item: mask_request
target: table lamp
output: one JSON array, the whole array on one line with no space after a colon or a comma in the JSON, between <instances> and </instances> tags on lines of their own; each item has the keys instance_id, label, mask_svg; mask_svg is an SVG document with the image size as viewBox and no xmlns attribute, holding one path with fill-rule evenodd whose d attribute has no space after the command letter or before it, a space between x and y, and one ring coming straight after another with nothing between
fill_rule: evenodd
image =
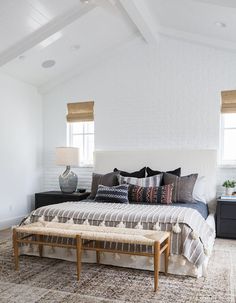
<instances>
[{"instance_id":1,"label":"table lamp","mask_svg":"<svg viewBox=\"0 0 236 303\"><path fill-rule=\"evenodd\" d=\"M76 191L78 182L78 178L76 174L75 173L71 171L71 166L78 167L79 165L79 148L69 147L57 147L56 150L56 164L60 166L66 166L66 170L59 176L59 182L60 188L63 193L72 193Z\"/></svg>"}]
</instances>

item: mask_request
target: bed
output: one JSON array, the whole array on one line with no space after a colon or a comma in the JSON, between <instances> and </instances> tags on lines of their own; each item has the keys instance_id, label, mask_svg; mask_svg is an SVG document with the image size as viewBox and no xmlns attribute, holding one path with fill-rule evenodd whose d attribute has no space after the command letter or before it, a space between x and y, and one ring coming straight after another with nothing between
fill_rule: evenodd
<instances>
[{"instance_id":1,"label":"bed","mask_svg":"<svg viewBox=\"0 0 236 303\"><path fill-rule=\"evenodd\" d=\"M215 221L214 221L216 174L216 151L212 150L145 150L133 151L99 151L95 153L95 171L102 173L112 171L114 167L119 167L131 171L144 166L149 166L165 170L169 170L178 166L182 166L182 175L186 175L191 173L196 172L201 176L205 176L207 180L207 199L208 205L200 202L196 203L179 203L175 205L141 205L113 203L98 203L90 200L75 202L69 202L43 207L32 212L23 224L40 221L51 221L67 223L114 226L129 228L151 229L171 231L171 253L169 265L169 273L193 276L196 277L206 276L207 272L207 265L213 247L215 236ZM152 259L147 257L134 257L134 256L105 253L101 255L101 263L149 270L153 270ZM75 252L69 249L55 248L47 248L44 252L45 257L59 258L69 260L75 260ZM93 252L84 252L82 259L83 262L96 262L96 257ZM37 251L35 247L21 246L21 253L27 254L36 255ZM132 250L131 246L127 245L121 248L127 250ZM161 271L164 270L163 263L161 259ZM148 249L148 247L139 247L143 250ZM61 239L50 239L53 241L58 241ZM110 245L110 243L104 243L104 245Z\"/></svg>"}]
</instances>

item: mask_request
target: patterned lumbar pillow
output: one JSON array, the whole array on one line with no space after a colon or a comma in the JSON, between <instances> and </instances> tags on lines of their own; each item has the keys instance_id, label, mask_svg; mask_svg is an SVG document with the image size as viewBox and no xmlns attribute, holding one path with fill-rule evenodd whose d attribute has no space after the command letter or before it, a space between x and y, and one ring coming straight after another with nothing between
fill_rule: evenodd
<instances>
[{"instance_id":1,"label":"patterned lumbar pillow","mask_svg":"<svg viewBox=\"0 0 236 303\"><path fill-rule=\"evenodd\" d=\"M158 203L165 204L171 204L172 202L172 197L173 189L174 187L172 183L168 185L157 187L142 187L135 185L129 185L129 200L130 202L141 203L146 204L144 203L153 204L160 204Z\"/></svg>"},{"instance_id":2,"label":"patterned lumbar pillow","mask_svg":"<svg viewBox=\"0 0 236 303\"><path fill-rule=\"evenodd\" d=\"M163 174L159 174L151 177L142 178L126 177L120 175L118 176L118 180L120 184L125 184L125 183L129 184L136 185L143 187L155 187L160 186L162 180Z\"/></svg>"},{"instance_id":3,"label":"patterned lumbar pillow","mask_svg":"<svg viewBox=\"0 0 236 303\"><path fill-rule=\"evenodd\" d=\"M122 185L114 186L110 187L102 185L98 185L98 188L97 193L95 199L96 202L101 202L120 203L128 203L128 187L130 187L126 184L124 184Z\"/></svg>"},{"instance_id":4,"label":"patterned lumbar pillow","mask_svg":"<svg viewBox=\"0 0 236 303\"><path fill-rule=\"evenodd\" d=\"M190 202L194 202L193 195L193 191L198 175L199 174L193 174L181 177L176 176L172 174L164 173L164 185L173 184L174 184L173 195L173 202L182 202L186 203Z\"/></svg>"}]
</instances>

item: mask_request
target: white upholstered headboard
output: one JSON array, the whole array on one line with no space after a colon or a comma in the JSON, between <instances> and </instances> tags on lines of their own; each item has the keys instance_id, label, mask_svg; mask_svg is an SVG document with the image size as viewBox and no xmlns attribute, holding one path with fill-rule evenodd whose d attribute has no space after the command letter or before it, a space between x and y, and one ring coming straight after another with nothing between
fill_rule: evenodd
<instances>
[{"instance_id":1,"label":"white upholstered headboard","mask_svg":"<svg viewBox=\"0 0 236 303\"><path fill-rule=\"evenodd\" d=\"M205 176L207 180L207 193L206 193L208 202L214 203L216 195L216 176L217 154L216 150L129 150L125 151L95 151L95 172L104 173L111 172L116 167L122 170L133 171L138 170L145 166L148 166L154 170L161 170L163 171L176 169L178 167L182 167L182 175L186 175L192 173L197 173L201 176Z\"/></svg>"}]
</instances>

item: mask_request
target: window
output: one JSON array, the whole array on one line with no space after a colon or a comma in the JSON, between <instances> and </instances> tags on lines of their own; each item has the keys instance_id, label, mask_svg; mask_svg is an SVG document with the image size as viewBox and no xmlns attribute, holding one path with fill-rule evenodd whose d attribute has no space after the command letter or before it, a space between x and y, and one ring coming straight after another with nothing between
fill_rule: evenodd
<instances>
[{"instance_id":1,"label":"window","mask_svg":"<svg viewBox=\"0 0 236 303\"><path fill-rule=\"evenodd\" d=\"M67 142L68 146L74 147L78 147L80 150L80 163L82 166L93 165L94 140L94 110L93 112L94 105L94 101L85 101L87 102L68 103L67 106L68 110L67 119L68 124L67 133Z\"/></svg>"},{"instance_id":2,"label":"window","mask_svg":"<svg viewBox=\"0 0 236 303\"><path fill-rule=\"evenodd\" d=\"M221 164L230 165L236 165L236 90L229 91L222 91L221 94L222 100L221 111L222 115L221 124L221 133L220 148L220 152Z\"/></svg>"},{"instance_id":3,"label":"window","mask_svg":"<svg viewBox=\"0 0 236 303\"><path fill-rule=\"evenodd\" d=\"M78 122L68 123L68 145L74 147L78 147L80 150L80 161L81 165L92 165L93 163L94 141L94 121L90 121L88 122Z\"/></svg>"},{"instance_id":4,"label":"window","mask_svg":"<svg viewBox=\"0 0 236 303\"><path fill-rule=\"evenodd\" d=\"M236 164L236 113L224 113L226 114L222 114L221 129L221 138L220 142L221 148L221 164Z\"/></svg>"}]
</instances>

